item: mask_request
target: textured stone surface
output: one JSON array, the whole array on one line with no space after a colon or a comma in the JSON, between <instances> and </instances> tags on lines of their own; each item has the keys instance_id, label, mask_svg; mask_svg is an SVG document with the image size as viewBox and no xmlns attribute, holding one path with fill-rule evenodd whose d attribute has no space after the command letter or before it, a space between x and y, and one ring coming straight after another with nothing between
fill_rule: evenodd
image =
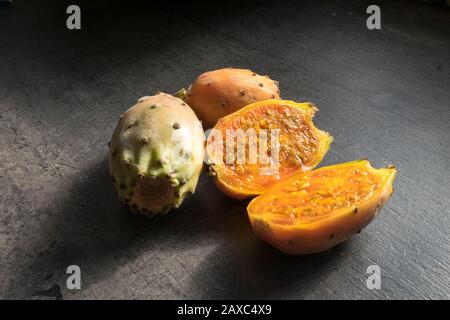
<instances>
[{"instance_id":1,"label":"textured stone surface","mask_svg":"<svg viewBox=\"0 0 450 320\"><path fill-rule=\"evenodd\" d=\"M382 11L382 30L370 31L365 28L367 1L311 1L280 5L276 2L230 3L220 8L170 4L136 5L123 8L119 2L79 1L82 11L82 31L68 31L65 26L67 1L17 1L10 7L0 8L0 298L159 298L450 298L449 268L450 94L450 49L449 10L412 1L379 1ZM368 157L376 167L394 163L399 169L394 196L376 220L360 234L327 253L302 257L286 256L260 242L252 232L245 214L245 203L228 199L218 191L207 175L202 176L197 192L178 211L156 219L135 216L119 203L108 176L106 163L107 145L119 115L141 97L159 91L175 92L204 71L225 66L247 67L280 81L283 98L314 101L320 109L316 117L317 126L332 133L335 139L323 165ZM78 264L82 271L82 290L66 290L66 266ZM378 263L382 272L382 290L367 290L365 268Z\"/></svg>"}]
</instances>

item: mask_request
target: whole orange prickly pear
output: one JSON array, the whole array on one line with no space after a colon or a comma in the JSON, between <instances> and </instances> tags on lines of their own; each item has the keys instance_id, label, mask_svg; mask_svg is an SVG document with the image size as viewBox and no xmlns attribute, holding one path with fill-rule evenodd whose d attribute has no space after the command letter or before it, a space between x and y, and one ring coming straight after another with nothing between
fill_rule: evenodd
<instances>
[{"instance_id":1,"label":"whole orange prickly pear","mask_svg":"<svg viewBox=\"0 0 450 320\"><path fill-rule=\"evenodd\" d=\"M202 122L204 129L212 128L219 119L238 110L247 105L255 102L270 99L280 99L280 93L277 81L272 80L267 76L261 76L250 70L246 69L226 68L202 73L187 90L181 89L177 95L184 99L191 107Z\"/></svg>"}]
</instances>

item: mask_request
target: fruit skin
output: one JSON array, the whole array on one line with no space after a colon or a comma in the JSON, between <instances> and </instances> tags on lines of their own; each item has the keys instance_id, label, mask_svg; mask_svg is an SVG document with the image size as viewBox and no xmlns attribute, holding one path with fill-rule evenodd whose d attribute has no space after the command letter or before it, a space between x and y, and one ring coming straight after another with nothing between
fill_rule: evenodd
<instances>
[{"instance_id":1,"label":"fruit skin","mask_svg":"<svg viewBox=\"0 0 450 320\"><path fill-rule=\"evenodd\" d=\"M187 194L194 192L201 172L204 158L204 135L201 124L192 110L185 102L180 99L164 93L139 99L137 104L132 107L122 115L113 134L109 147L109 171L116 189L121 200L128 204L133 212L151 216L157 213L167 213L171 208L180 206Z\"/></svg>"},{"instance_id":2,"label":"fruit skin","mask_svg":"<svg viewBox=\"0 0 450 320\"><path fill-rule=\"evenodd\" d=\"M234 113L227 116L219 120L214 129L216 129L222 126L227 127L225 124L232 118L246 118L246 113L252 110L256 110L259 108L270 105L277 105L302 111L304 121L310 124L315 135L319 142L317 152L314 159L310 163L295 167L295 171L300 170L307 171L312 169L320 163L327 152L333 140L332 136L326 132L322 131L315 127L312 121L314 115L317 110L316 106L309 102L302 103L286 100L269 99L251 104ZM238 181L226 181L226 170L230 170L223 164L219 164L215 163L214 157L210 152L207 146L207 153L209 161L209 174L214 177L215 182L220 191L229 197L240 200L260 195L265 192L271 187L294 172L287 174L272 182L269 187L265 187L254 185L250 188L244 189L236 187ZM264 119L270 121L269 117ZM283 144L279 146L282 148Z\"/></svg>"},{"instance_id":3,"label":"fruit skin","mask_svg":"<svg viewBox=\"0 0 450 320\"><path fill-rule=\"evenodd\" d=\"M184 96L185 100L192 108L202 122L204 129L212 128L219 119L240 109L245 106L254 102L270 99L280 99L280 93L277 82L271 79L267 76L261 76L247 69L224 68L203 73L195 81L186 92L180 92L180 95Z\"/></svg>"},{"instance_id":4,"label":"fruit skin","mask_svg":"<svg viewBox=\"0 0 450 320\"><path fill-rule=\"evenodd\" d=\"M353 164L359 162L360 165L385 175L387 176L382 186L369 198L357 205L356 212L354 207L342 209L337 213L323 219L310 223L287 225L271 223L257 214L254 209L255 203L262 200L263 195L252 200L247 208L248 215L253 229L260 238L270 244L274 247L290 255L298 255L322 252L348 239L353 235L358 233L372 221L378 214L380 209L386 204L393 192L392 185L396 175L396 169L392 167L377 169L372 168L367 160L360 160L352 162L345 163L323 168L328 168ZM281 183L270 190L266 194L275 192L288 181Z\"/></svg>"}]
</instances>

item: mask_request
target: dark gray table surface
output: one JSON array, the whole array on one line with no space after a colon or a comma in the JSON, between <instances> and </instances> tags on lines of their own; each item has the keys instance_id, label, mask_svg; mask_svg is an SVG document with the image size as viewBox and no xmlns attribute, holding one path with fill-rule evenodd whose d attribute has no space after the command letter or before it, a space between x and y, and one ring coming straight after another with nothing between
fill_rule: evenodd
<instances>
[{"instance_id":1,"label":"dark gray table surface","mask_svg":"<svg viewBox=\"0 0 450 320\"><path fill-rule=\"evenodd\" d=\"M82 30L73 32L66 29L66 8L71 1L18 1L0 9L0 298L227 298L323 299L334 298L366 299L379 298L450 298L449 262L450 164L450 10L413 1L377 1L382 13L382 30L367 30L365 9L373 1L312 1L287 3L258 1L245 4L236 2L219 5L175 4L129 5L122 7L120 1L77 1L82 11ZM296 257L285 255L258 240L250 228L245 212L246 203L229 199L220 193L207 175L203 174L196 193L180 209L165 216L152 219L133 215L119 203L107 172L107 145L119 115L141 97L158 91L173 92L188 84L201 72L226 66L245 67L279 80L283 98L315 102L320 109L315 120L318 127L331 133L335 140L321 166L366 157L377 167L395 163L398 169L394 196L375 221L360 234L327 253ZM73 264L79 265L82 273L82 290L66 289L66 267ZM376 264L381 268L381 290L369 290L366 286L366 267Z\"/></svg>"}]
</instances>

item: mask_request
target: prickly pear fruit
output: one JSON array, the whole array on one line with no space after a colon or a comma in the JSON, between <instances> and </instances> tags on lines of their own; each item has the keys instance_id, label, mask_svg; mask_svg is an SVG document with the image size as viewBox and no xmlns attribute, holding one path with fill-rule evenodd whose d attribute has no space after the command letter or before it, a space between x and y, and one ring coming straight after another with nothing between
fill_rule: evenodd
<instances>
[{"instance_id":1,"label":"prickly pear fruit","mask_svg":"<svg viewBox=\"0 0 450 320\"><path fill-rule=\"evenodd\" d=\"M373 168L367 160L358 160L325 167L307 172L299 171L292 176L275 185L265 193L252 200L247 208L248 215L253 228L260 238L282 251L289 254L296 255L314 253L324 251L348 239L353 235L359 232L373 220L392 195L394 190L392 185L396 175L396 170L393 166L377 169Z\"/></svg>"},{"instance_id":2,"label":"prickly pear fruit","mask_svg":"<svg viewBox=\"0 0 450 320\"><path fill-rule=\"evenodd\" d=\"M280 99L280 92L278 86L278 82L271 79L267 76L261 76L247 69L224 68L203 73L196 80L187 90L180 90L178 96L182 97L192 108L202 122L204 128L207 129L213 127L219 119L238 110L247 105L255 102L270 99Z\"/></svg>"},{"instance_id":3,"label":"prickly pear fruit","mask_svg":"<svg viewBox=\"0 0 450 320\"><path fill-rule=\"evenodd\" d=\"M201 124L192 109L182 100L167 94L159 94L139 99L137 104L124 113L121 117L113 134L109 147L109 171L120 198L129 205L133 212L148 215L168 212L171 208L180 206L187 194L194 192L201 172L204 158L204 135Z\"/></svg>"},{"instance_id":4,"label":"prickly pear fruit","mask_svg":"<svg viewBox=\"0 0 450 320\"><path fill-rule=\"evenodd\" d=\"M299 103L293 101L272 99L251 104L236 112L220 119L208 136L207 152L210 175L214 176L214 180L221 191L232 198L241 199L261 194L298 170L303 171L311 170L320 163L328 150L333 138L326 132L318 129L313 122L314 113L318 110L311 102ZM236 147L232 146L236 141ZM239 144L242 148L240 152Z\"/></svg>"}]
</instances>

